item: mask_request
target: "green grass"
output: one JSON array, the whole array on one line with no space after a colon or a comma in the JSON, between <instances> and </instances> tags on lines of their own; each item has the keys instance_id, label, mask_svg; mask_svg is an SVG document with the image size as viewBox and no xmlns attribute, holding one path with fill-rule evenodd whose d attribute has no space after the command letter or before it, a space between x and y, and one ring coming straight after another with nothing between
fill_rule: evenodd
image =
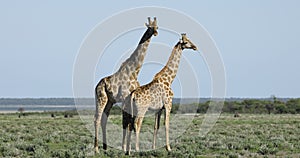
<instances>
[{"instance_id":1,"label":"green grass","mask_svg":"<svg viewBox=\"0 0 300 158\"><path fill-rule=\"evenodd\" d=\"M158 136L158 149L151 150L154 116L150 116L144 119L144 123L141 132L145 133L141 140L141 149L146 149L149 151L136 152L132 151L132 157L241 157L268 157L272 156L285 157L300 157L300 144L299 140L300 132L300 115L261 115L245 114L235 119L233 115L223 114L208 134L203 137L199 136L199 131L204 115L199 115L194 118L189 126L185 126L186 123L181 121L173 115L171 116L170 133L172 142L171 144L172 152L168 153L163 147L165 139L163 121L163 115L161 121L161 126ZM0 157L126 157L122 151L115 148L109 148L105 153L101 150L100 154L94 155L93 148L93 135L86 127L85 123L76 115L70 118L66 118L61 114L52 119L48 113L33 113L27 116L19 118L17 114L0 114ZM121 116L115 115L111 115L109 119L113 124L121 127ZM108 135L114 132L123 132L108 128ZM178 134L176 130L184 127L183 133ZM120 149L121 139L117 140L111 140L118 143ZM132 139L132 148L134 151L134 133Z\"/></svg>"}]
</instances>

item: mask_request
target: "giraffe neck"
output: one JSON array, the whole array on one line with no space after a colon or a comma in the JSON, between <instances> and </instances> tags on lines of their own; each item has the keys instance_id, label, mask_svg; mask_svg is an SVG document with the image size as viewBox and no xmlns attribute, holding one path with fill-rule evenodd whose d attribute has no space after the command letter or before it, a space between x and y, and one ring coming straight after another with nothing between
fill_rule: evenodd
<instances>
[{"instance_id":1,"label":"giraffe neck","mask_svg":"<svg viewBox=\"0 0 300 158\"><path fill-rule=\"evenodd\" d=\"M131 75L136 79L139 72L143 63L145 55L149 45L151 38L154 33L154 29L150 27L149 27L143 35L137 47L128 59L124 62L122 64L119 70L120 71L125 68L127 69L127 74L130 75Z\"/></svg>"},{"instance_id":2,"label":"giraffe neck","mask_svg":"<svg viewBox=\"0 0 300 158\"><path fill-rule=\"evenodd\" d=\"M171 54L168 60L168 61L164 67L160 72L155 75L155 79L159 79L160 81L162 80L166 85L166 82L169 86L171 85L173 81L176 76L178 69L182 53L182 49L183 50L179 42L178 42L173 49Z\"/></svg>"}]
</instances>

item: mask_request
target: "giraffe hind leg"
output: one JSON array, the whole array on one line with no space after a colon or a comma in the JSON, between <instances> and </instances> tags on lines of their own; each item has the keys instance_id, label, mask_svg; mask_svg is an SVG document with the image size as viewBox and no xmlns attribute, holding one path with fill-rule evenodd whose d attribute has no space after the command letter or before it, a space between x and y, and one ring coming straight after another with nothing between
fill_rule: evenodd
<instances>
[{"instance_id":1,"label":"giraffe hind leg","mask_svg":"<svg viewBox=\"0 0 300 158\"><path fill-rule=\"evenodd\" d=\"M94 148L96 153L99 153L98 144L99 132L100 120L102 116L104 110L108 100L107 95L105 91L105 87L104 83L100 81L100 84L98 84L95 91L96 103L96 109L94 119L95 134L94 143Z\"/></svg>"},{"instance_id":2,"label":"giraffe hind leg","mask_svg":"<svg viewBox=\"0 0 300 158\"><path fill-rule=\"evenodd\" d=\"M109 113L111 109L113 104L112 102L108 100L107 104L105 106L104 113L102 115L101 120L102 136L103 134L102 140L103 138L103 149L106 150L107 150L107 145L106 134L106 130L107 120L109 116Z\"/></svg>"},{"instance_id":3,"label":"giraffe hind leg","mask_svg":"<svg viewBox=\"0 0 300 158\"><path fill-rule=\"evenodd\" d=\"M135 124L136 128L135 126L136 130L136 151L139 151L139 136L142 123L144 116L143 114L142 116L138 116L135 121Z\"/></svg>"}]
</instances>

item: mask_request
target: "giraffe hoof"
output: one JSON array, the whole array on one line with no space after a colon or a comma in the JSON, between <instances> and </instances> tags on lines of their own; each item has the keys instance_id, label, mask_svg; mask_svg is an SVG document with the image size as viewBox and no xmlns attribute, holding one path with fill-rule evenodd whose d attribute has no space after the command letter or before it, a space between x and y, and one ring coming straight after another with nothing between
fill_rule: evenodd
<instances>
[{"instance_id":1,"label":"giraffe hoof","mask_svg":"<svg viewBox=\"0 0 300 158\"><path fill-rule=\"evenodd\" d=\"M130 155L130 153L131 152L127 151L126 150L125 155Z\"/></svg>"},{"instance_id":2,"label":"giraffe hoof","mask_svg":"<svg viewBox=\"0 0 300 158\"><path fill-rule=\"evenodd\" d=\"M103 144L103 150L107 150L107 144Z\"/></svg>"},{"instance_id":3,"label":"giraffe hoof","mask_svg":"<svg viewBox=\"0 0 300 158\"><path fill-rule=\"evenodd\" d=\"M169 153L171 150L170 146L166 146L166 149Z\"/></svg>"},{"instance_id":4,"label":"giraffe hoof","mask_svg":"<svg viewBox=\"0 0 300 158\"><path fill-rule=\"evenodd\" d=\"M100 152L99 151L98 147L95 147L94 150L96 154Z\"/></svg>"}]
</instances>

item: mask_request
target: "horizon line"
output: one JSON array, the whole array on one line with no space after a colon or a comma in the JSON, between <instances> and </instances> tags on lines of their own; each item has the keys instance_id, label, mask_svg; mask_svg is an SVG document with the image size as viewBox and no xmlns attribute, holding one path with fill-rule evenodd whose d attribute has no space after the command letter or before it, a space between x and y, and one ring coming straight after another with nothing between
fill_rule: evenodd
<instances>
[{"instance_id":1,"label":"horizon line","mask_svg":"<svg viewBox=\"0 0 300 158\"><path fill-rule=\"evenodd\" d=\"M175 99L197 99L206 98L204 99L214 98L221 99L219 98L229 99L233 98L246 99L251 98L249 99L266 98L272 98L272 95L268 96L270 97L262 96L236 96L218 97L211 97L207 96L195 97L172 97ZM93 97L73 97L67 96L69 97L0 97L0 99L77 99L93 99ZM279 96L273 95L277 98L300 98L300 96L294 97L296 96Z\"/></svg>"}]
</instances>

